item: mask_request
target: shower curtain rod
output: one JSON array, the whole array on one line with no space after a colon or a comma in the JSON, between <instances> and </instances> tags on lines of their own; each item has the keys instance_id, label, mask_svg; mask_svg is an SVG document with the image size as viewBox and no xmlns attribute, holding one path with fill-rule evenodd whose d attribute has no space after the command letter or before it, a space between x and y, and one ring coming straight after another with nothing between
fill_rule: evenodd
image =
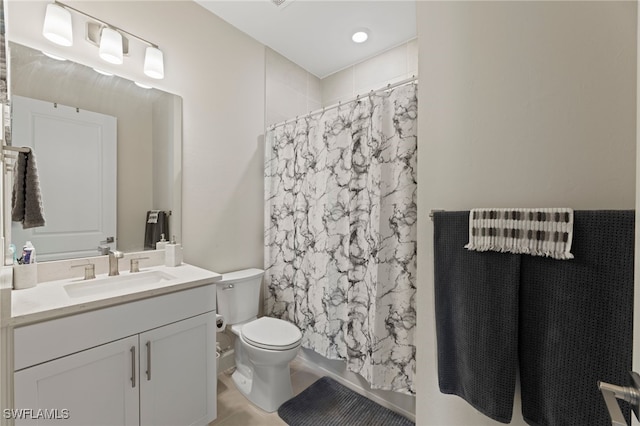
<instances>
[{"instance_id":1,"label":"shower curtain rod","mask_svg":"<svg viewBox=\"0 0 640 426\"><path fill-rule=\"evenodd\" d=\"M345 101L339 101L339 102L308 113L282 122L267 126L268 129L272 130L276 128L296 121L301 118L310 117L341 106L353 102L370 95L386 91L399 86L417 82L418 77L414 75L411 77L392 84L391 83L380 89L376 90L372 90L369 92L349 99Z\"/></svg>"}]
</instances>

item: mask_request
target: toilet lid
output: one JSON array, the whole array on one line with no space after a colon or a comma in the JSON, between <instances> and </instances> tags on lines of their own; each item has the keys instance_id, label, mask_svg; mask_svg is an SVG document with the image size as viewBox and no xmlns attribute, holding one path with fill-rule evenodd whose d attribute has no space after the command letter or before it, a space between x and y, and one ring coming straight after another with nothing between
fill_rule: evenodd
<instances>
[{"instance_id":1,"label":"toilet lid","mask_svg":"<svg viewBox=\"0 0 640 426\"><path fill-rule=\"evenodd\" d=\"M269 317L261 317L242 326L241 335L248 343L261 348L273 350L283 350L290 349L298 345L302 337L300 330L294 325L286 321Z\"/></svg>"}]
</instances>

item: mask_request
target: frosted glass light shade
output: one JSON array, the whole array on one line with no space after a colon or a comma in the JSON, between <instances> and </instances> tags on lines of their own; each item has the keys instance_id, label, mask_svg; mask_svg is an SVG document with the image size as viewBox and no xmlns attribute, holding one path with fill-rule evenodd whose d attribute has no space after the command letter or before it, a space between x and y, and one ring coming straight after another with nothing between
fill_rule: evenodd
<instances>
[{"instance_id":1,"label":"frosted glass light shade","mask_svg":"<svg viewBox=\"0 0 640 426\"><path fill-rule=\"evenodd\" d=\"M46 38L52 42L64 46L73 46L72 22L71 13L67 10L60 6L52 3L52 4L47 5L42 34Z\"/></svg>"},{"instance_id":2,"label":"frosted glass light shade","mask_svg":"<svg viewBox=\"0 0 640 426\"><path fill-rule=\"evenodd\" d=\"M157 48L151 46L146 48L145 58L144 65L144 73L148 76L155 79L163 79L164 75L163 52Z\"/></svg>"},{"instance_id":3,"label":"frosted glass light shade","mask_svg":"<svg viewBox=\"0 0 640 426\"><path fill-rule=\"evenodd\" d=\"M117 31L107 27L102 29L99 50L99 57L106 61L113 64L123 64L123 50L122 35Z\"/></svg>"}]
</instances>

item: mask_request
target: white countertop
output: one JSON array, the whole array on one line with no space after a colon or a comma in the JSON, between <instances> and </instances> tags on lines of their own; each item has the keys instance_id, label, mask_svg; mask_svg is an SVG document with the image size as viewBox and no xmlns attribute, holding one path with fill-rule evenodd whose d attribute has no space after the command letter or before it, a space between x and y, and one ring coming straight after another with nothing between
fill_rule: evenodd
<instances>
[{"instance_id":1,"label":"white countertop","mask_svg":"<svg viewBox=\"0 0 640 426\"><path fill-rule=\"evenodd\" d=\"M65 288L65 285L85 282L90 284L93 280L78 278L73 278L41 283L34 287L20 290L13 290L11 296L12 316L7 325L18 326L47 320L138 300L170 293L213 283L221 279L223 275L184 263L177 267L155 266L140 269L140 273L120 272L120 277L125 278L149 271L157 271L167 274L172 278L151 283L129 287L120 285L112 291L102 292L98 295L93 295L70 297ZM105 273L96 276L96 280L107 278Z\"/></svg>"}]
</instances>

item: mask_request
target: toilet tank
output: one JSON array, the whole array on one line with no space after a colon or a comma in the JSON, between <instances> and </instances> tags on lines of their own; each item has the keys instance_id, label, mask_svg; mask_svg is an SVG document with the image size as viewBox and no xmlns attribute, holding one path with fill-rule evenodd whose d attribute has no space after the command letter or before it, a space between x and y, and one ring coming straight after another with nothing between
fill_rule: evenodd
<instances>
[{"instance_id":1,"label":"toilet tank","mask_svg":"<svg viewBox=\"0 0 640 426\"><path fill-rule=\"evenodd\" d=\"M261 283L264 271L260 269L247 269L234 272L223 274L222 280L217 282L217 313L223 316L229 325L241 323L257 316L259 308Z\"/></svg>"}]
</instances>

